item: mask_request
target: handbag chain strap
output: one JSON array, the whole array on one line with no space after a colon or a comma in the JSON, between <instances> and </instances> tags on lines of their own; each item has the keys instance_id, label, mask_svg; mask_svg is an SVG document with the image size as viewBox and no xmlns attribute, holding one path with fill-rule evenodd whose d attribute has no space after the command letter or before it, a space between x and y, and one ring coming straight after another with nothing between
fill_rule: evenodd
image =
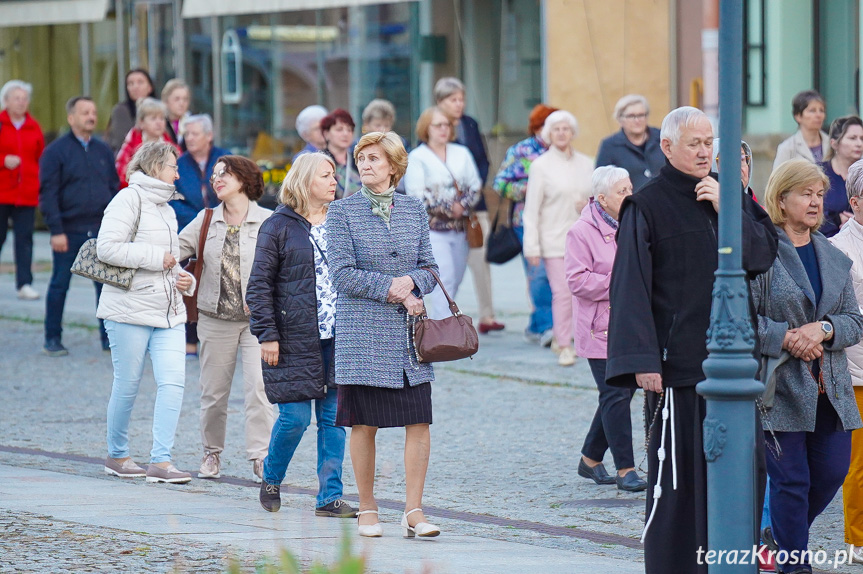
<instances>
[{"instance_id":1,"label":"handbag chain strap","mask_svg":"<svg viewBox=\"0 0 863 574\"><path fill-rule=\"evenodd\" d=\"M140 192L136 192L138 203L138 211L134 227L131 234L130 243L134 243L139 227L141 218L142 210L142 202Z\"/></svg>"}]
</instances>

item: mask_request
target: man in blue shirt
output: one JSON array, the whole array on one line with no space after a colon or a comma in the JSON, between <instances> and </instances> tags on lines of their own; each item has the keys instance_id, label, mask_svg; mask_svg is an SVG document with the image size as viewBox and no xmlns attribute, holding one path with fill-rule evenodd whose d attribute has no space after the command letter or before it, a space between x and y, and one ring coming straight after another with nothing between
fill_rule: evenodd
<instances>
[{"instance_id":1,"label":"man in blue shirt","mask_svg":"<svg viewBox=\"0 0 863 574\"><path fill-rule=\"evenodd\" d=\"M46 299L45 334L44 353L55 357L69 354L61 341L64 306L71 278L70 269L81 246L89 239L97 236L105 208L119 189L119 179L114 164L114 156L108 145L93 136L97 122L97 107L91 98L84 96L70 98L66 105L67 117L71 130L50 144L45 150L40 160L40 210L49 229L53 260L52 274ZM109 350L108 338L101 320L98 321L103 350ZM94 281L97 305L102 285Z\"/></svg>"}]
</instances>

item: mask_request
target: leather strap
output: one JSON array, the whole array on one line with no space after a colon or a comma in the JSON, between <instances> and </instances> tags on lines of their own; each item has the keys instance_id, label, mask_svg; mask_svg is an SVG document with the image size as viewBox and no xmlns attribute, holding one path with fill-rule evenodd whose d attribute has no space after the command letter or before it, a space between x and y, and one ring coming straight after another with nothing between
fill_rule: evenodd
<instances>
[{"instance_id":1,"label":"leather strap","mask_svg":"<svg viewBox=\"0 0 863 574\"><path fill-rule=\"evenodd\" d=\"M461 313L455 301L451 298L440 279L437 273L433 269L426 267L420 269L430 272L440 287L448 302L450 310L454 316L458 316L462 314Z\"/></svg>"},{"instance_id":2,"label":"leather strap","mask_svg":"<svg viewBox=\"0 0 863 574\"><path fill-rule=\"evenodd\" d=\"M196 255L197 262L195 266L194 276L196 281L196 285L199 285L203 266L203 254L209 228L214 210L211 208L206 208L204 220L200 232L198 248Z\"/></svg>"}]
</instances>

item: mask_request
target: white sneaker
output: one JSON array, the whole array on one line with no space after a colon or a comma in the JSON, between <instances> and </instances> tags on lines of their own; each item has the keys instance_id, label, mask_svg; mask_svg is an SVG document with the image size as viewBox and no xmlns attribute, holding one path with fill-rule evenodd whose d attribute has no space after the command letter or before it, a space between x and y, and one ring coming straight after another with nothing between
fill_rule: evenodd
<instances>
[{"instance_id":1,"label":"white sneaker","mask_svg":"<svg viewBox=\"0 0 863 574\"><path fill-rule=\"evenodd\" d=\"M19 288L17 292L18 298L24 300L38 300L40 297L39 293L29 284L26 284Z\"/></svg>"},{"instance_id":2,"label":"white sneaker","mask_svg":"<svg viewBox=\"0 0 863 574\"><path fill-rule=\"evenodd\" d=\"M558 365L563 366L571 366L575 364L576 360L576 356L572 348L566 347L562 348L558 358Z\"/></svg>"}]
</instances>

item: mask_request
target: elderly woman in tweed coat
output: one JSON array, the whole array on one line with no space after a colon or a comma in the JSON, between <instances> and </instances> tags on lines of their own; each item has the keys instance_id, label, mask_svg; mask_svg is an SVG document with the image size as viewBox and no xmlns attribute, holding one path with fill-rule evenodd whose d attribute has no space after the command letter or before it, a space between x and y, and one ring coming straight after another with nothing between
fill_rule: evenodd
<instances>
[{"instance_id":1,"label":"elderly woman in tweed coat","mask_svg":"<svg viewBox=\"0 0 863 574\"><path fill-rule=\"evenodd\" d=\"M772 360L761 380L769 381L775 375L775 395L772 409L762 418L768 443L777 445L766 457L769 481L769 502L773 540L764 535L766 543L788 553L789 561L777 565L786 573L811 573L811 566L801 552L808 550L810 525L833 499L848 473L851 451L851 431L861 427L861 417L855 400L845 349L858 343L863 335L863 323L850 274L851 260L835 247L817 230L823 220L824 194L829 182L820 167L805 160L797 159L783 163L770 175L765 196L766 208L778 232L779 242L778 256L770 271L758 277L751 285L753 301L758 314L758 332L762 353Z\"/></svg>"},{"instance_id":2,"label":"elderly woman in tweed coat","mask_svg":"<svg viewBox=\"0 0 863 574\"><path fill-rule=\"evenodd\" d=\"M350 451L360 499L359 534L363 536L382 536L373 492L375 468L375 438L378 427L405 427L406 505L402 520L405 536L436 536L441 531L427 521L420 507L429 457L431 410L431 385L434 375L431 365L418 363L410 335L410 315L417 316L423 312L422 297L431 292L435 285L434 277L427 269L438 270L431 249L426 209L420 200L393 192L406 169L407 155L400 137L394 133L371 132L362 137L355 148L354 155L363 185L359 193L330 204L327 223L330 246L329 263L333 284L338 294L336 310L335 377L339 388L337 424L352 427Z\"/></svg>"}]
</instances>

